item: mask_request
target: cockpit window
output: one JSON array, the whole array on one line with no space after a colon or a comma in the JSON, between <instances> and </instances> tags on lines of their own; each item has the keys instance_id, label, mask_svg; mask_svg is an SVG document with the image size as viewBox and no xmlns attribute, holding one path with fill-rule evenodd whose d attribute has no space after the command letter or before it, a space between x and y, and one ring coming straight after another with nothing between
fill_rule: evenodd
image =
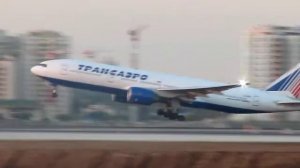
<instances>
[{"instance_id":1,"label":"cockpit window","mask_svg":"<svg viewBox=\"0 0 300 168\"><path fill-rule=\"evenodd\" d=\"M39 64L36 66L47 67L47 64Z\"/></svg>"}]
</instances>

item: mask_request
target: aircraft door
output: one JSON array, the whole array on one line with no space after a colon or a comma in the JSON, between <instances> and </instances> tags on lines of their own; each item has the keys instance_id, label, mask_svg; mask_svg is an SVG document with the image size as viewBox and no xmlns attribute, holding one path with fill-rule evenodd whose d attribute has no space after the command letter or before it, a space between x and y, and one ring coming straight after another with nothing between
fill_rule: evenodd
<instances>
[{"instance_id":1,"label":"aircraft door","mask_svg":"<svg viewBox=\"0 0 300 168\"><path fill-rule=\"evenodd\" d=\"M253 96L251 101L253 106L259 106L259 96L255 95Z\"/></svg>"},{"instance_id":2,"label":"aircraft door","mask_svg":"<svg viewBox=\"0 0 300 168\"><path fill-rule=\"evenodd\" d=\"M60 74L63 75L67 75L68 69L68 65L66 64L62 64L61 67Z\"/></svg>"},{"instance_id":3,"label":"aircraft door","mask_svg":"<svg viewBox=\"0 0 300 168\"><path fill-rule=\"evenodd\" d=\"M115 80L116 80L114 75L104 75L106 76L106 80L109 85L114 85L115 84ZM117 71L113 71L113 70L111 71L115 73Z\"/></svg>"},{"instance_id":4,"label":"aircraft door","mask_svg":"<svg viewBox=\"0 0 300 168\"><path fill-rule=\"evenodd\" d=\"M107 81L109 84L113 84L115 81L114 76L107 76Z\"/></svg>"}]
</instances>

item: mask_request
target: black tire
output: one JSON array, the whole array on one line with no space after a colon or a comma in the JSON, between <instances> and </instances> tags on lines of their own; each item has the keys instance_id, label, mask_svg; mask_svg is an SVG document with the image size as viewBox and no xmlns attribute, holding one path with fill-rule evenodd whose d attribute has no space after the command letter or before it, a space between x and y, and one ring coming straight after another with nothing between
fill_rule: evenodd
<instances>
[{"instance_id":1,"label":"black tire","mask_svg":"<svg viewBox=\"0 0 300 168\"><path fill-rule=\"evenodd\" d=\"M185 121L186 119L184 116L180 115L178 117L177 115L177 120L180 121Z\"/></svg>"},{"instance_id":2,"label":"black tire","mask_svg":"<svg viewBox=\"0 0 300 168\"><path fill-rule=\"evenodd\" d=\"M171 120L176 120L178 116L176 113L168 113L168 118Z\"/></svg>"},{"instance_id":3,"label":"black tire","mask_svg":"<svg viewBox=\"0 0 300 168\"><path fill-rule=\"evenodd\" d=\"M165 112L161 109L160 109L158 110L157 111L157 115L162 116L163 116Z\"/></svg>"},{"instance_id":4,"label":"black tire","mask_svg":"<svg viewBox=\"0 0 300 168\"><path fill-rule=\"evenodd\" d=\"M52 91L52 97L55 98L58 96L57 92L56 91Z\"/></svg>"}]
</instances>

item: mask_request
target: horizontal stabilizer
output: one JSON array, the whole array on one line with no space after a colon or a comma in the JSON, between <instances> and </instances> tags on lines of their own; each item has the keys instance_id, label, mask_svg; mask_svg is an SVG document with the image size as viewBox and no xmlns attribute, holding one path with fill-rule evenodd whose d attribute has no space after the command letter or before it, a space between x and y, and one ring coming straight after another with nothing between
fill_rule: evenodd
<instances>
[{"instance_id":1,"label":"horizontal stabilizer","mask_svg":"<svg viewBox=\"0 0 300 168\"><path fill-rule=\"evenodd\" d=\"M284 101L278 101L277 104L288 105L300 105L300 100L288 100Z\"/></svg>"}]
</instances>

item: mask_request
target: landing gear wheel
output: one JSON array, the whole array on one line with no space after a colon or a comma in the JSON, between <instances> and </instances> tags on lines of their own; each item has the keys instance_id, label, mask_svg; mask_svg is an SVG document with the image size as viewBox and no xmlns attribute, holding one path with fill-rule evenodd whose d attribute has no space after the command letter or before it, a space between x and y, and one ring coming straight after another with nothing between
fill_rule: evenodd
<instances>
[{"instance_id":1,"label":"landing gear wheel","mask_svg":"<svg viewBox=\"0 0 300 168\"><path fill-rule=\"evenodd\" d=\"M51 94L53 98L56 98L58 96L57 91L58 90L54 89L52 90L52 94Z\"/></svg>"},{"instance_id":2,"label":"landing gear wheel","mask_svg":"<svg viewBox=\"0 0 300 168\"><path fill-rule=\"evenodd\" d=\"M180 115L178 115L177 118L178 121L185 121L186 120L184 116Z\"/></svg>"},{"instance_id":3,"label":"landing gear wheel","mask_svg":"<svg viewBox=\"0 0 300 168\"><path fill-rule=\"evenodd\" d=\"M178 109L174 108L165 108L161 109L158 109L157 111L157 115L162 116L171 120L185 121L186 120L184 116L183 115L179 115L178 113Z\"/></svg>"},{"instance_id":4,"label":"landing gear wheel","mask_svg":"<svg viewBox=\"0 0 300 168\"><path fill-rule=\"evenodd\" d=\"M176 113L170 112L166 113L168 114L168 118L171 120L174 120L178 118L176 117L178 117Z\"/></svg>"},{"instance_id":5,"label":"landing gear wheel","mask_svg":"<svg viewBox=\"0 0 300 168\"><path fill-rule=\"evenodd\" d=\"M165 112L161 109L160 109L158 110L157 111L157 115L162 116L164 116Z\"/></svg>"}]
</instances>

